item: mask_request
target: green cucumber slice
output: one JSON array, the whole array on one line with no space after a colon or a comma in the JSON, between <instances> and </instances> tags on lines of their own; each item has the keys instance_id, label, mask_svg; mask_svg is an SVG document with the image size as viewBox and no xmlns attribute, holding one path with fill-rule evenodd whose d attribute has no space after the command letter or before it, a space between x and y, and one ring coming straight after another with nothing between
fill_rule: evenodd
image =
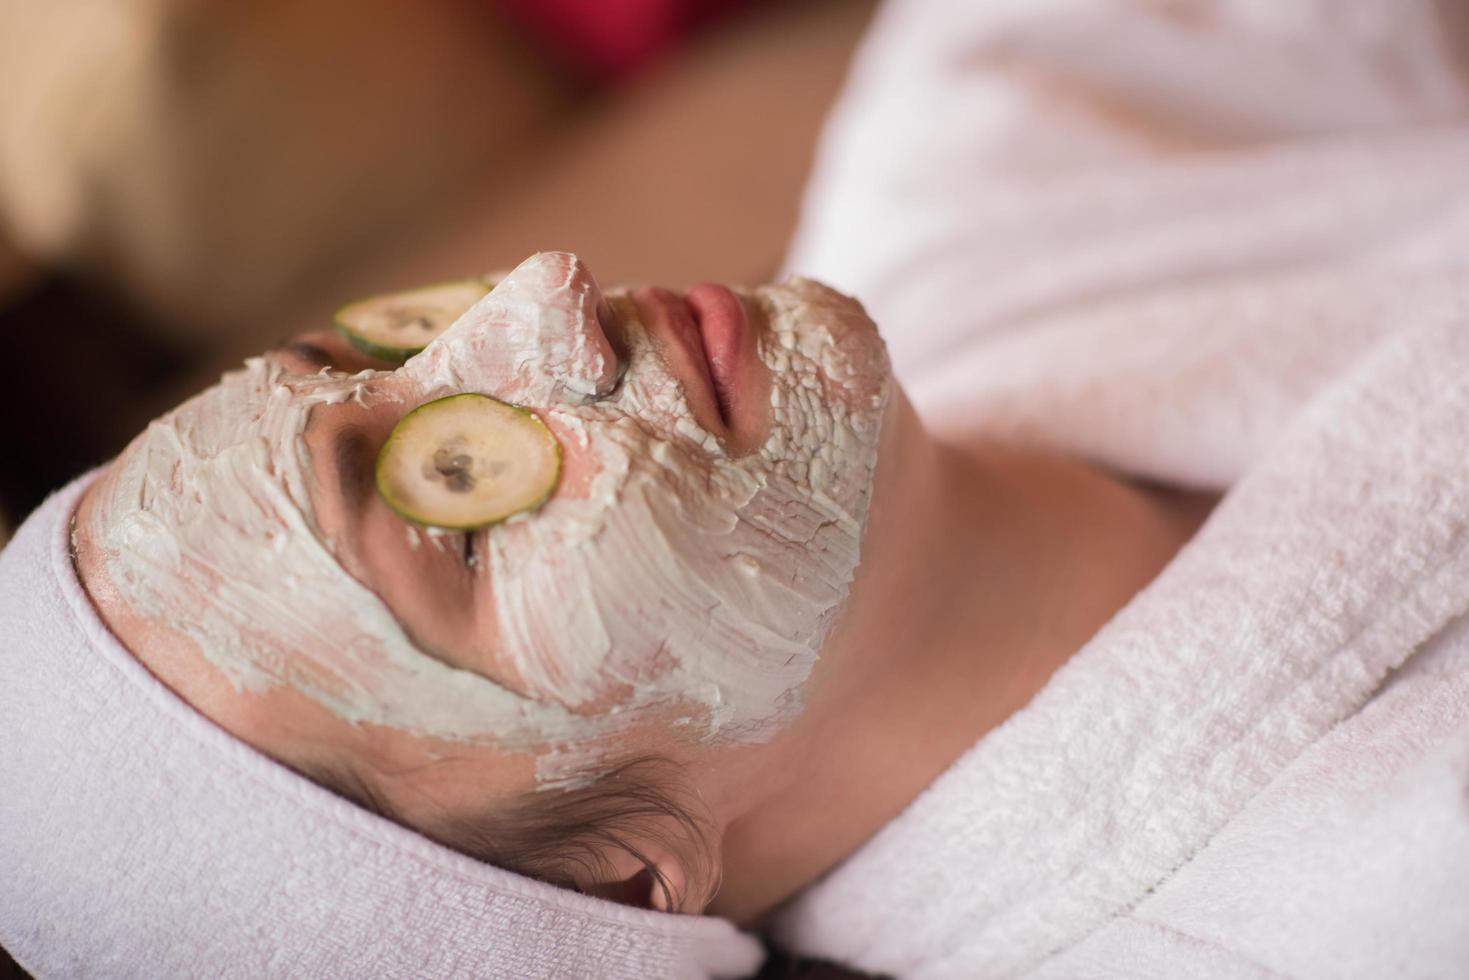
<instances>
[{"instance_id":1,"label":"green cucumber slice","mask_svg":"<svg viewBox=\"0 0 1469 980\"><path fill-rule=\"evenodd\" d=\"M344 306L335 315L334 326L356 347L371 356L400 363L422 350L475 303L489 292L494 283L485 279L475 278L454 281L363 299Z\"/></svg>"},{"instance_id":2,"label":"green cucumber slice","mask_svg":"<svg viewBox=\"0 0 1469 980\"><path fill-rule=\"evenodd\" d=\"M561 447L548 428L532 412L481 394L463 393L427 402L405 415L393 429L378 456L375 471L377 490L389 507L406 520L419 525L461 531L477 530L544 503L555 489L561 471Z\"/></svg>"}]
</instances>

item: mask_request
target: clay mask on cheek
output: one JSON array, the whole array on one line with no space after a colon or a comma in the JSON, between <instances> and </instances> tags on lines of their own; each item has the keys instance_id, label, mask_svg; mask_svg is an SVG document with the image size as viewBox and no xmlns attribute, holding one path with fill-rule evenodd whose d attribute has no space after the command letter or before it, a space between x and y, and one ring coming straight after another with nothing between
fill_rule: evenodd
<instances>
[{"instance_id":1,"label":"clay mask on cheek","mask_svg":"<svg viewBox=\"0 0 1469 980\"><path fill-rule=\"evenodd\" d=\"M350 722L366 722L449 739L495 741L516 747L580 729L560 706L531 702L477 675L450 667L418 651L381 600L342 569L315 520L303 432L313 409L360 395L376 375L289 377L272 361L257 357L205 393L151 424L110 472L94 507L93 529L114 587L138 612L181 631L242 691L284 684L296 688Z\"/></svg>"},{"instance_id":2,"label":"clay mask on cheek","mask_svg":"<svg viewBox=\"0 0 1469 980\"><path fill-rule=\"evenodd\" d=\"M593 762L605 738L657 710L707 739L762 740L799 708L801 689L857 565L889 381L884 347L857 305L813 283L794 281L749 296L770 321L758 347L773 376L770 435L756 452L733 459L693 420L683 393L637 322L627 322L625 376L600 332L590 329L601 294L572 255L533 256L399 373L425 400L454 391L477 391L536 409L563 441L592 461L585 492L559 493L541 509L515 517L486 533L490 594L500 624L499 655L526 684L530 698L419 652L380 599L341 569L315 519L303 432L313 408L360 395L378 376L292 378L262 358L151 426L113 472L95 526L114 584L139 612L176 625L241 689L290 684L349 721L383 725L426 736L536 751L548 786Z\"/></svg>"}]
</instances>

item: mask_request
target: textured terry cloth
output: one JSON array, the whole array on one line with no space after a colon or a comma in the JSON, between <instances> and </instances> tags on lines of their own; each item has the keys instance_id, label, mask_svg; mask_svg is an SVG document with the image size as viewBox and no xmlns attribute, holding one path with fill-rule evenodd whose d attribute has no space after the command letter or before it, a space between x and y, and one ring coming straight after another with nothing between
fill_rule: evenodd
<instances>
[{"instance_id":1,"label":"textured terry cloth","mask_svg":"<svg viewBox=\"0 0 1469 980\"><path fill-rule=\"evenodd\" d=\"M1469 233L1469 126L1463 54L1450 61L1430 0L992 0L890 0L879 11L823 136L786 268L858 296L884 331L898 375L921 406L930 376L983 370L984 341L1086 319L1111 309L1195 323L1179 328L1192 343L1211 344L1241 316L1288 333L1309 325L1321 300L1350 312L1364 278L1463 269ZM1469 29L1462 0L1443 0L1441 6ZM1112 353L1106 332L1079 362ZM1290 371L1292 352L1266 369ZM1394 290L1386 281L1366 301ZM1137 362L1151 353L1120 351Z\"/></svg>"},{"instance_id":2,"label":"textured terry cloth","mask_svg":"<svg viewBox=\"0 0 1469 980\"><path fill-rule=\"evenodd\" d=\"M880 13L825 136L788 268L856 293L884 328L899 374L923 417L945 429L1083 457L1123 475L1228 492L1201 532L1022 709L969 750L895 821L775 917L775 935L793 950L909 977L1469 977L1469 506L1469 141L1461 55L1449 42L1466 6L1422 0L1158 2L892 0Z\"/></svg>"},{"instance_id":3,"label":"textured terry cloth","mask_svg":"<svg viewBox=\"0 0 1469 980\"><path fill-rule=\"evenodd\" d=\"M313 977L693 978L747 976L761 961L760 945L722 920L642 911L562 890L479 863L359 809L250 749L205 719L150 675L104 628L75 574L67 543L71 513L89 477L53 496L27 520L0 556L0 932L0 944L40 980L67 978Z\"/></svg>"},{"instance_id":4,"label":"textured terry cloth","mask_svg":"<svg viewBox=\"0 0 1469 980\"><path fill-rule=\"evenodd\" d=\"M793 949L904 977L1457 977L1469 966L1469 509L1469 314L1404 330L1381 342L1302 410L1168 567L1061 668L1031 703L977 743L890 825L780 914L776 936Z\"/></svg>"}]
</instances>

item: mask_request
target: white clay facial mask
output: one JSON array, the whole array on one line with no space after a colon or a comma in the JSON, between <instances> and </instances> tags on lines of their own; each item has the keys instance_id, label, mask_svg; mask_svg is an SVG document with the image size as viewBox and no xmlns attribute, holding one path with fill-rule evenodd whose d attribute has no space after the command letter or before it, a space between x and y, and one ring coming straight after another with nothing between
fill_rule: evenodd
<instances>
[{"instance_id":1,"label":"white clay facial mask","mask_svg":"<svg viewBox=\"0 0 1469 980\"><path fill-rule=\"evenodd\" d=\"M857 568L890 377L883 345L858 305L816 284L796 279L743 295L758 324L758 359L770 369L769 430L751 451L735 456L694 420L687 394L625 295L608 294L621 325L619 360L596 324L601 295L586 268L565 253L545 253L528 259L424 350L395 372L299 376L261 358L152 425L116 464L94 527L115 585L138 611L179 627L242 690L290 684L344 718L431 737L536 751L549 781L596 761L588 748L656 711L705 741L766 740L800 708L803 686ZM515 689L420 651L380 597L345 571L320 523L305 430L313 412L329 412L351 399L419 404L460 392L476 392L533 411L554 434L582 477L562 484L546 503L483 530L477 601L492 604L498 632L489 645Z\"/></svg>"}]
</instances>

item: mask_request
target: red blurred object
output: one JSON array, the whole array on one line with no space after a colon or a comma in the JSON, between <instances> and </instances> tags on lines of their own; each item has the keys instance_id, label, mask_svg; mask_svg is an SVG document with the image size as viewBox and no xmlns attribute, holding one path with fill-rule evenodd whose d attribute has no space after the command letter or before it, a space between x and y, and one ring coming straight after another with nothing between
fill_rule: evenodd
<instances>
[{"instance_id":1,"label":"red blurred object","mask_svg":"<svg viewBox=\"0 0 1469 980\"><path fill-rule=\"evenodd\" d=\"M539 37L570 69L595 82L612 85L636 74L688 35L736 9L753 5L751 0L498 0L498 8Z\"/></svg>"}]
</instances>

